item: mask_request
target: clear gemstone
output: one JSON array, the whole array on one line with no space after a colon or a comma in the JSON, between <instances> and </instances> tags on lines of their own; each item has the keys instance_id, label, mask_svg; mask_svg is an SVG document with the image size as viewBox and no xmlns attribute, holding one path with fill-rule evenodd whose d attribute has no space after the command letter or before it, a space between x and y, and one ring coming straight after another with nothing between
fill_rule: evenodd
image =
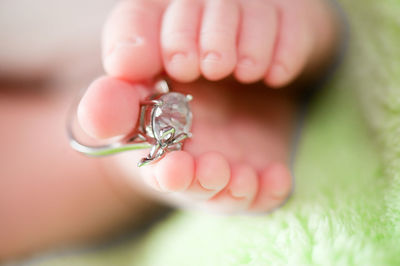
<instances>
[{"instance_id":1,"label":"clear gemstone","mask_svg":"<svg viewBox=\"0 0 400 266\"><path fill-rule=\"evenodd\" d=\"M161 138L162 130L168 128L173 127L175 130L175 137L182 133L189 133L191 125L192 119L192 115L186 96L180 93L172 92L164 95L160 97L161 104L154 109L153 127L155 138L161 142Z\"/></svg>"}]
</instances>

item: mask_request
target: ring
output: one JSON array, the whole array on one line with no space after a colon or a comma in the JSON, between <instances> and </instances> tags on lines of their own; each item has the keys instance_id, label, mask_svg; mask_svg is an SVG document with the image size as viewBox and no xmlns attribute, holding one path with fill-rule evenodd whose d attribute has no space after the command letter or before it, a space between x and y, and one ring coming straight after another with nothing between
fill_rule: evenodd
<instances>
[{"instance_id":1,"label":"ring","mask_svg":"<svg viewBox=\"0 0 400 266\"><path fill-rule=\"evenodd\" d=\"M76 137L73 118L76 112L76 105L71 112L67 124L67 131L69 138L71 147L77 151L89 156L102 156L114 154L129 150L150 149L149 154L138 162L138 167L144 166L157 161L163 158L167 152L181 150L185 139L193 137L190 131L192 122L192 114L189 103L193 98L190 94L186 95L176 92L171 92L168 84L166 80L160 80L154 85L156 93L152 95L140 103L140 114L138 120L138 125L132 133L117 140L103 145L94 145L84 144Z\"/></svg>"}]
</instances>

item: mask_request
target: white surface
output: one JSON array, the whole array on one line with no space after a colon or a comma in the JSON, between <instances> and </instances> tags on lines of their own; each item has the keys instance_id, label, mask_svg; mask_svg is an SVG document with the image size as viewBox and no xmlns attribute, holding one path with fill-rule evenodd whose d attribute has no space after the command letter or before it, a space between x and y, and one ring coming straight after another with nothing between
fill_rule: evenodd
<instances>
[{"instance_id":1,"label":"white surface","mask_svg":"<svg viewBox=\"0 0 400 266\"><path fill-rule=\"evenodd\" d=\"M100 44L101 28L107 15L116 0L0 0L0 74L23 75L33 76L42 74L52 70L55 66L59 66L68 61L75 56L82 56L86 51L100 55Z\"/></svg>"}]
</instances>

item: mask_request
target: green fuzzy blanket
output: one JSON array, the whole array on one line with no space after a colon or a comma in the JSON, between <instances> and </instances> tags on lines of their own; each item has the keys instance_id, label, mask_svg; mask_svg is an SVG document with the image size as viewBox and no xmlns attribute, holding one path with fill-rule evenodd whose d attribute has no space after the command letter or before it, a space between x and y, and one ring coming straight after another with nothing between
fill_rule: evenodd
<instances>
[{"instance_id":1,"label":"green fuzzy blanket","mask_svg":"<svg viewBox=\"0 0 400 266\"><path fill-rule=\"evenodd\" d=\"M179 211L159 224L141 240L129 242L100 251L60 257L40 263L51 265L137 265L141 266L220 265L400 265L400 0L341 0L341 4L348 14L351 34L349 49L344 63L325 89L319 92L309 111L295 162L296 189L294 195L284 207L269 215L246 217L226 217Z\"/></svg>"}]
</instances>

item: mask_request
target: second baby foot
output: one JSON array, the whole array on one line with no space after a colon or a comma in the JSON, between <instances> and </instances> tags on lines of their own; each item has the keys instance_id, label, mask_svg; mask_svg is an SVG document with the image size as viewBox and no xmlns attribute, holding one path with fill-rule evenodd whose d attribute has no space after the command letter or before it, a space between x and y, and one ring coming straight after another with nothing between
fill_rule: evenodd
<instances>
[{"instance_id":1,"label":"second baby foot","mask_svg":"<svg viewBox=\"0 0 400 266\"><path fill-rule=\"evenodd\" d=\"M219 80L233 74L241 83L249 83L262 80L270 87L283 87L303 74L318 74L332 55L336 42L337 25L334 13L327 0L144 0L127 0L119 2L111 13L104 28L103 41L103 62L108 75L132 81L148 79L165 70L170 77L181 82L193 81L202 75L209 80Z\"/></svg>"}]
</instances>

